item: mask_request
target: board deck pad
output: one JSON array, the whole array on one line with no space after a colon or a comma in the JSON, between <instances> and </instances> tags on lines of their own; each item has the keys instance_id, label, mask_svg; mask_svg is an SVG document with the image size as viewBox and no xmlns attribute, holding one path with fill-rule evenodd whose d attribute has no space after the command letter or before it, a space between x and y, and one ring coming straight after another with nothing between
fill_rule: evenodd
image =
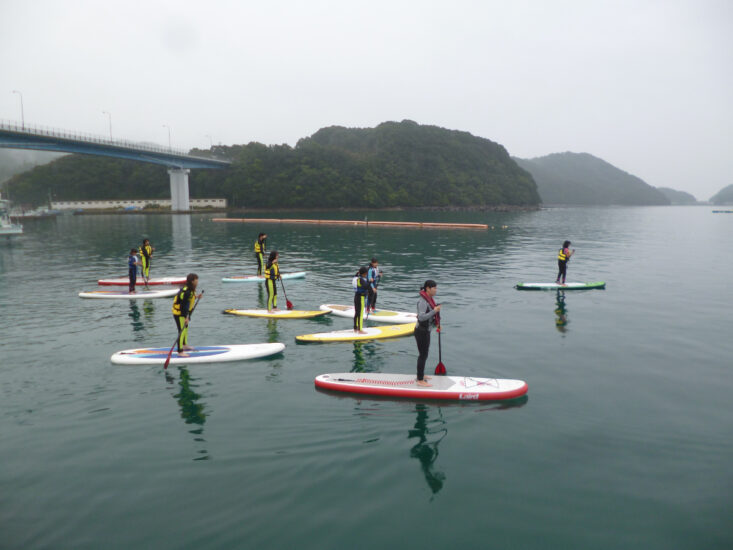
<instances>
[{"instance_id":1,"label":"board deck pad","mask_svg":"<svg viewBox=\"0 0 733 550\"><path fill-rule=\"evenodd\" d=\"M170 277L150 278L147 282L148 286L159 285L181 285L186 283L186 276L182 277ZM105 286L129 286L129 277L122 277L120 278L102 279L98 280L98 285ZM136 286L145 286L145 280L141 277L139 275L136 281Z\"/></svg>"},{"instance_id":2,"label":"board deck pad","mask_svg":"<svg viewBox=\"0 0 733 550\"><path fill-rule=\"evenodd\" d=\"M245 275L243 276L234 276L222 278L222 282L229 283L258 282L265 282L265 276L251 275ZM283 280L305 278L307 271L301 271L299 272L281 273L280 275Z\"/></svg>"},{"instance_id":3,"label":"board deck pad","mask_svg":"<svg viewBox=\"0 0 733 550\"><path fill-rule=\"evenodd\" d=\"M605 281L600 281L598 282L571 282L564 285L555 283L517 283L516 288L520 290L573 290L596 289L605 289Z\"/></svg>"},{"instance_id":4,"label":"board deck pad","mask_svg":"<svg viewBox=\"0 0 733 550\"><path fill-rule=\"evenodd\" d=\"M483 401L513 399L525 395L528 390L527 382L519 380L455 376L430 376L428 382L432 387L417 386L415 374L363 373L348 373L324 374L317 376L314 381L316 387L327 390L367 395L373 395L405 398Z\"/></svg>"},{"instance_id":5,"label":"board deck pad","mask_svg":"<svg viewBox=\"0 0 733 550\"><path fill-rule=\"evenodd\" d=\"M415 323L401 324L364 328L365 334L358 334L351 329L295 336L297 342L310 343L347 342L393 338L407 336L413 334L415 327Z\"/></svg>"},{"instance_id":6,"label":"board deck pad","mask_svg":"<svg viewBox=\"0 0 733 550\"><path fill-rule=\"evenodd\" d=\"M178 293L181 289L175 288L170 289L144 290L138 290L132 293L127 290L118 289L112 290L97 290L79 293L79 297L83 298L100 299L139 299L162 298L172 297Z\"/></svg>"},{"instance_id":7,"label":"board deck pad","mask_svg":"<svg viewBox=\"0 0 733 550\"><path fill-rule=\"evenodd\" d=\"M367 320L371 320L375 322L400 324L417 322L417 314L404 311L396 311L380 309L376 309L374 312L370 312L368 316L364 313L363 318ZM341 317L353 318L355 313L354 305L330 304L324 304L320 306L321 310L331 311L333 315Z\"/></svg>"},{"instance_id":8,"label":"board deck pad","mask_svg":"<svg viewBox=\"0 0 733 550\"><path fill-rule=\"evenodd\" d=\"M235 361L265 357L281 352L286 346L281 343L262 343L256 344L209 346L197 346L194 350L186 352L190 356L181 358L174 349L171 355L170 364L214 363L219 362ZM115 364L134 365L163 365L171 348L142 348L124 350L117 352L111 356L111 362Z\"/></svg>"},{"instance_id":9,"label":"board deck pad","mask_svg":"<svg viewBox=\"0 0 733 550\"><path fill-rule=\"evenodd\" d=\"M286 310L274 311L270 313L265 309L227 309L222 312L228 314L242 316L263 318L306 319L318 317L326 315L330 313L329 311L317 310Z\"/></svg>"}]
</instances>

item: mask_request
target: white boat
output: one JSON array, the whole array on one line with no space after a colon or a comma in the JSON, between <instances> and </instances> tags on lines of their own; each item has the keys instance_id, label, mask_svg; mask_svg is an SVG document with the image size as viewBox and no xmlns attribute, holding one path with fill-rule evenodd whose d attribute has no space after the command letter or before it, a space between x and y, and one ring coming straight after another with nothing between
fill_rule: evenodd
<instances>
[{"instance_id":1,"label":"white boat","mask_svg":"<svg viewBox=\"0 0 733 550\"><path fill-rule=\"evenodd\" d=\"M23 228L21 224L15 224L11 222L9 215L9 208L10 206L9 201L0 199L0 236L6 236L8 237L23 234Z\"/></svg>"}]
</instances>

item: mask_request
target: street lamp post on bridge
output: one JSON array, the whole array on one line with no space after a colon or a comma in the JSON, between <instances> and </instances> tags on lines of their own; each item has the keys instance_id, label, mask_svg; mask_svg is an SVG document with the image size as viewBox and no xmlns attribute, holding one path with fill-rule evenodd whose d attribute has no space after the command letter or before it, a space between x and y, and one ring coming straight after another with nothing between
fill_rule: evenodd
<instances>
[{"instance_id":1,"label":"street lamp post on bridge","mask_svg":"<svg viewBox=\"0 0 733 550\"><path fill-rule=\"evenodd\" d=\"M165 124L162 125L162 126L168 129L168 133L169 149L170 150L172 151L171 138L171 130L169 126Z\"/></svg>"},{"instance_id":2,"label":"street lamp post on bridge","mask_svg":"<svg viewBox=\"0 0 733 550\"><path fill-rule=\"evenodd\" d=\"M12 93L18 94L20 98L21 112L22 128L24 131L24 114L23 97L21 92L14 89Z\"/></svg>"},{"instance_id":3,"label":"street lamp post on bridge","mask_svg":"<svg viewBox=\"0 0 733 550\"><path fill-rule=\"evenodd\" d=\"M106 111L102 111L102 113L107 115L108 116L109 126L110 141L114 140L113 139L112 134L112 130L111 115L110 113Z\"/></svg>"}]
</instances>

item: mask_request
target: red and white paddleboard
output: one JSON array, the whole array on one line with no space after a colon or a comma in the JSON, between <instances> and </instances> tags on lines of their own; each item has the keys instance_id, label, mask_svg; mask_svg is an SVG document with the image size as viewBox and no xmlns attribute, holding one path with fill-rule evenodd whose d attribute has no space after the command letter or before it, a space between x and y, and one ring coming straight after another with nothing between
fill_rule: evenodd
<instances>
[{"instance_id":1,"label":"red and white paddleboard","mask_svg":"<svg viewBox=\"0 0 733 550\"><path fill-rule=\"evenodd\" d=\"M186 276L182 277L172 277L150 278L147 283L149 286L154 285L181 285L186 283ZM98 284L104 286L129 286L129 278L124 277L122 278L104 279L98 280ZM139 274L136 280L136 286L145 286L145 281Z\"/></svg>"},{"instance_id":2,"label":"red and white paddleboard","mask_svg":"<svg viewBox=\"0 0 733 550\"><path fill-rule=\"evenodd\" d=\"M432 387L417 386L415 375L379 373L332 373L319 375L315 379L316 388L359 394L418 399L465 400L500 400L513 399L525 395L528 390L527 382L520 380L483 378L455 376L430 376L428 382Z\"/></svg>"}]
</instances>

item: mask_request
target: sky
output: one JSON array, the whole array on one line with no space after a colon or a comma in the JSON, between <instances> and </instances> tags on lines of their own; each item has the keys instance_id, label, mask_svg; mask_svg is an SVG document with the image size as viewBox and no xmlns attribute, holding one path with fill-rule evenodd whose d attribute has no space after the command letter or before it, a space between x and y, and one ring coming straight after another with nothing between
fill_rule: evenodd
<instances>
[{"instance_id":1,"label":"sky","mask_svg":"<svg viewBox=\"0 0 733 550\"><path fill-rule=\"evenodd\" d=\"M0 0L0 119L78 131L107 136L124 139L188 148L257 142L290 145L326 126L366 127L405 119L467 132L502 144L512 156L530 158L566 151L590 153L653 185L687 191L704 201L733 181L733 0L557 0L413 1L240 0L234 1Z\"/></svg>"}]
</instances>

